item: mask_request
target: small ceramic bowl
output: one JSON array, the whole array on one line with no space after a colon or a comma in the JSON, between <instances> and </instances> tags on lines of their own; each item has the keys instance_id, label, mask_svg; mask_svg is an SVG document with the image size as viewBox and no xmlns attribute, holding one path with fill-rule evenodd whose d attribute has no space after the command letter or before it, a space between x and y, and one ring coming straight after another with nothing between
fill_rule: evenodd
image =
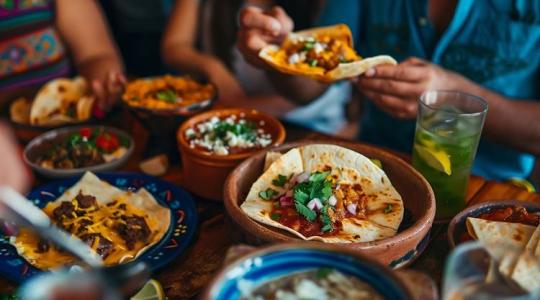
<instances>
[{"instance_id":1,"label":"small ceramic bowl","mask_svg":"<svg viewBox=\"0 0 540 300\"><path fill-rule=\"evenodd\" d=\"M24 161L35 171L41 175L48 178L62 178L80 175L87 171L96 172L102 172L115 170L127 162L134 149L134 141L126 132L112 127L100 126L76 126L74 127L65 127L52 130L38 136L30 141L25 148L23 155ZM53 169L45 168L37 164L37 160L41 154L51 148L51 143L61 138L66 137L74 133L79 132L81 128L88 128L93 129L102 128L107 132L112 132L120 138L129 141L126 153L120 157L109 162L83 168L69 169Z\"/></svg>"},{"instance_id":2,"label":"small ceramic bowl","mask_svg":"<svg viewBox=\"0 0 540 300\"><path fill-rule=\"evenodd\" d=\"M255 122L264 121L264 130L272 136L272 144L266 148L274 146L281 145L285 139L285 130L282 124L275 118L271 116L253 109L229 108L231 109L218 109L199 114L191 118L182 124L177 133L177 138L180 151L182 163L184 184L188 190L198 195L208 199L222 201L224 183L229 173L241 162L245 159L262 150L257 150L235 154L225 155L217 155L206 152L199 151L195 148L191 148L185 136L185 130L195 125L208 120L213 117L225 118L232 115L243 116L246 120L250 120Z\"/></svg>"},{"instance_id":3,"label":"small ceramic bowl","mask_svg":"<svg viewBox=\"0 0 540 300\"><path fill-rule=\"evenodd\" d=\"M453 218L449 224L447 234L449 243L452 248L454 248L462 242L463 235L467 233L466 223L467 217L476 217L493 209L496 209L514 206L521 206L526 208L528 212L533 212L540 213L540 204L536 203L516 200L507 200L505 201L487 202L481 203L468 207Z\"/></svg>"},{"instance_id":4,"label":"small ceramic bowl","mask_svg":"<svg viewBox=\"0 0 540 300\"><path fill-rule=\"evenodd\" d=\"M338 145L355 151L373 159L379 159L382 163L383 169L395 187L402 197L405 208L404 218L396 236L377 241L357 243L343 243L339 246L357 251L393 268L399 268L409 264L424 250L427 245L430 229L432 225L435 213L435 199L432 189L423 176L403 160L390 153L375 147L357 143L347 142L326 142L324 143ZM299 238L285 231L261 224L248 217L243 211L240 206L245 199L252 185L262 173L266 151L253 156L242 163L231 173L225 185L224 200L230 223L234 228L234 238L247 244L258 245L272 243L298 241ZM292 148L318 142L308 141L283 145L270 151L283 152Z\"/></svg>"},{"instance_id":5,"label":"small ceramic bowl","mask_svg":"<svg viewBox=\"0 0 540 300\"><path fill-rule=\"evenodd\" d=\"M325 267L333 268L343 273L353 276L370 285L385 299L411 299L410 292L399 278L389 269L367 257L350 250L333 245L318 243L288 243L264 248L239 258L218 273L203 293L201 299L206 300L231 300L240 299L241 293L238 284L249 282L257 287L265 282L298 272Z\"/></svg>"}]
</instances>

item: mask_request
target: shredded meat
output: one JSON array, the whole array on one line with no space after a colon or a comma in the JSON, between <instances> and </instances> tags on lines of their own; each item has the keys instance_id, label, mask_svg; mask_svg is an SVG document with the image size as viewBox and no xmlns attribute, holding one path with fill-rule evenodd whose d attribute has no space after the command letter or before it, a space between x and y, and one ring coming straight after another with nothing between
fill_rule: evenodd
<instances>
[{"instance_id":1,"label":"shredded meat","mask_svg":"<svg viewBox=\"0 0 540 300\"><path fill-rule=\"evenodd\" d=\"M98 206L96 198L93 196L87 195L83 195L81 190L79 193L76 197L75 199L78 203L80 208L86 209L92 207L93 207L97 208Z\"/></svg>"},{"instance_id":2,"label":"shredded meat","mask_svg":"<svg viewBox=\"0 0 540 300\"><path fill-rule=\"evenodd\" d=\"M104 260L113 250L113 243L109 240L103 237L101 234L97 233L92 233L90 234L86 234L81 236L81 240L85 242L86 244L95 249L95 250ZM96 241L96 239L98 244L94 248Z\"/></svg>"},{"instance_id":3,"label":"shredded meat","mask_svg":"<svg viewBox=\"0 0 540 300\"><path fill-rule=\"evenodd\" d=\"M119 235L120 235L125 242L129 250L133 250L137 241L146 243L150 235L150 229L147 224L143 217L137 216L122 216L120 220L116 224L114 228Z\"/></svg>"},{"instance_id":4,"label":"shredded meat","mask_svg":"<svg viewBox=\"0 0 540 300\"><path fill-rule=\"evenodd\" d=\"M53 216L54 220L60 223L65 218L69 219L73 218L74 208L73 204L69 202L65 201L60 204L60 206L53 210Z\"/></svg>"}]
</instances>

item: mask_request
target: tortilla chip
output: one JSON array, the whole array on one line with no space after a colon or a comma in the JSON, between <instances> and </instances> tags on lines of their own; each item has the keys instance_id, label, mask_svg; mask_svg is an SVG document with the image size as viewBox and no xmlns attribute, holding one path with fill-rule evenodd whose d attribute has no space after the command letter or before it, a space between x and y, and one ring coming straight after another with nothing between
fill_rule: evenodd
<instances>
[{"instance_id":1,"label":"tortilla chip","mask_svg":"<svg viewBox=\"0 0 540 300\"><path fill-rule=\"evenodd\" d=\"M514 281L518 283L522 288L530 292L540 289L540 261L539 257L534 256L527 252L525 252L519 256L511 277Z\"/></svg>"},{"instance_id":2,"label":"tortilla chip","mask_svg":"<svg viewBox=\"0 0 540 300\"><path fill-rule=\"evenodd\" d=\"M287 38L281 46L275 45L269 45L263 48L259 53L259 57L271 66L281 72L288 74L306 76L316 80L328 83L338 81L343 79L356 77L362 74L370 68L383 64L390 64L394 65L398 63L391 57L386 55L382 55L364 59L360 58L351 62L339 63L337 67L331 70L327 70L321 67L311 66L304 64L290 64L287 55L283 49L289 48L296 40L311 37L317 39L321 37L330 37L343 43L353 51L354 51L352 34L348 26L344 24L338 24L333 26L321 27L305 30L289 34Z\"/></svg>"},{"instance_id":3,"label":"tortilla chip","mask_svg":"<svg viewBox=\"0 0 540 300\"><path fill-rule=\"evenodd\" d=\"M316 240L327 242L366 242L381 239L395 235L403 217L404 208L402 199L390 182L385 173L367 158L356 152L339 146L314 144L292 149L282 155L259 177L250 190L248 195L241 207L246 214L258 222L288 231L303 239ZM271 219L270 214L272 210L272 201L264 201L259 197L259 193L269 188L277 190L280 194L286 192L283 188L272 185L272 180L279 175L290 176L306 172L314 172L328 169L329 166L332 170L332 174L338 177L337 183L361 184L363 190L370 198L367 204L367 210L374 212L364 220L350 218L342 220L343 228L337 236L329 237L314 236L307 238L300 233ZM392 205L392 211L388 213L382 213L388 205Z\"/></svg>"}]
</instances>

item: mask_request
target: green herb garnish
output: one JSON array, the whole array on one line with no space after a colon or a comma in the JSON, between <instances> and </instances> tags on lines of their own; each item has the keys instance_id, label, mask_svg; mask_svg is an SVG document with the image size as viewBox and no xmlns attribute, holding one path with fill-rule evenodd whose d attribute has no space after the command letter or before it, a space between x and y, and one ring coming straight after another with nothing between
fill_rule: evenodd
<instances>
[{"instance_id":1,"label":"green herb garnish","mask_svg":"<svg viewBox=\"0 0 540 300\"><path fill-rule=\"evenodd\" d=\"M277 213L272 213L271 215L271 219L277 221L279 221L281 217L281 214Z\"/></svg>"},{"instance_id":2,"label":"green herb garnish","mask_svg":"<svg viewBox=\"0 0 540 300\"><path fill-rule=\"evenodd\" d=\"M283 175L279 174L277 178L272 180L272 184L275 186L279 187L283 187L287 181L287 177Z\"/></svg>"},{"instance_id":3,"label":"green herb garnish","mask_svg":"<svg viewBox=\"0 0 540 300\"><path fill-rule=\"evenodd\" d=\"M311 222L315 220L317 216L316 212L315 212L311 210L305 205L301 203L297 202L295 202L295 207L297 212Z\"/></svg>"},{"instance_id":4,"label":"green herb garnish","mask_svg":"<svg viewBox=\"0 0 540 300\"><path fill-rule=\"evenodd\" d=\"M226 136L227 136L227 132L230 132L237 136L241 137L247 141L254 142L256 139L256 132L257 126L252 122L246 122L242 124L238 123L239 124L231 124L225 121L221 121L217 123L210 138L214 140L218 139L225 140Z\"/></svg>"},{"instance_id":5,"label":"green herb garnish","mask_svg":"<svg viewBox=\"0 0 540 300\"><path fill-rule=\"evenodd\" d=\"M332 268L326 267L322 267L317 270L316 274L315 274L317 279L323 279L327 277L332 271Z\"/></svg>"},{"instance_id":6,"label":"green herb garnish","mask_svg":"<svg viewBox=\"0 0 540 300\"><path fill-rule=\"evenodd\" d=\"M309 63L310 66L312 67L316 67L318 63L318 61L314 59L315 60L311 60Z\"/></svg>"},{"instance_id":7,"label":"green herb garnish","mask_svg":"<svg viewBox=\"0 0 540 300\"><path fill-rule=\"evenodd\" d=\"M393 212L393 208L392 204L387 204L387 205L384 210L384 213L387 214Z\"/></svg>"},{"instance_id":8,"label":"green herb garnish","mask_svg":"<svg viewBox=\"0 0 540 300\"><path fill-rule=\"evenodd\" d=\"M329 204L326 204L322 209L320 218L323 225L323 226L321 229L321 231L326 232L330 232L334 230L331 219L328 213L329 208L330 209L334 210L333 209Z\"/></svg>"},{"instance_id":9,"label":"green herb garnish","mask_svg":"<svg viewBox=\"0 0 540 300\"><path fill-rule=\"evenodd\" d=\"M314 48L315 44L315 41L307 41L306 43L305 41L303 48L302 47L301 51L308 51Z\"/></svg>"},{"instance_id":10,"label":"green herb garnish","mask_svg":"<svg viewBox=\"0 0 540 300\"><path fill-rule=\"evenodd\" d=\"M277 191L274 190L270 188L267 189L267 190L259 192L259 197L264 200L271 200L273 196L277 195Z\"/></svg>"},{"instance_id":11,"label":"green herb garnish","mask_svg":"<svg viewBox=\"0 0 540 300\"><path fill-rule=\"evenodd\" d=\"M157 98L161 100L163 100L167 102L174 103L177 101L177 95L175 91L171 89L165 89L167 90L162 90L157 92L156 95Z\"/></svg>"}]
</instances>

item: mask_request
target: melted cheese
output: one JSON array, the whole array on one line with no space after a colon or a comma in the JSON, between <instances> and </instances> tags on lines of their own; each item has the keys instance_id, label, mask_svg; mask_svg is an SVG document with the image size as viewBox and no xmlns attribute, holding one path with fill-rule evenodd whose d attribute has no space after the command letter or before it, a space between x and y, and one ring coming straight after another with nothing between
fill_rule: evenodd
<instances>
[{"instance_id":1,"label":"melted cheese","mask_svg":"<svg viewBox=\"0 0 540 300\"><path fill-rule=\"evenodd\" d=\"M87 230L77 236L81 236L87 233L98 233L113 243L113 249L104 261L105 265L113 265L129 261L135 258L139 252L149 245L145 244L141 242L137 242L133 250L129 250L123 239L112 227L118 222L123 222L121 219L115 220L111 218L116 212L118 217L123 216L143 216L150 230L149 242L157 232L157 220L152 219L142 210L128 203L126 197L115 199L116 203L110 206L100 205L97 210L93 207L82 209L77 207L78 202L72 199L72 203L76 209L87 211L85 215L66 220L63 222L66 227L73 225L70 233L74 234L77 232L82 220L91 220L93 224L87 226ZM75 263L75 258L68 254L60 251L53 246L49 247L48 251L41 253L37 251L40 238L34 233L27 229L22 229L15 239L15 243L21 255L25 257L31 264L41 269L50 269ZM51 218L53 212L61 203L51 203L42 210ZM92 243L91 247L95 252L99 244L99 236ZM124 211L118 207L123 203L126 207Z\"/></svg>"}]
</instances>

